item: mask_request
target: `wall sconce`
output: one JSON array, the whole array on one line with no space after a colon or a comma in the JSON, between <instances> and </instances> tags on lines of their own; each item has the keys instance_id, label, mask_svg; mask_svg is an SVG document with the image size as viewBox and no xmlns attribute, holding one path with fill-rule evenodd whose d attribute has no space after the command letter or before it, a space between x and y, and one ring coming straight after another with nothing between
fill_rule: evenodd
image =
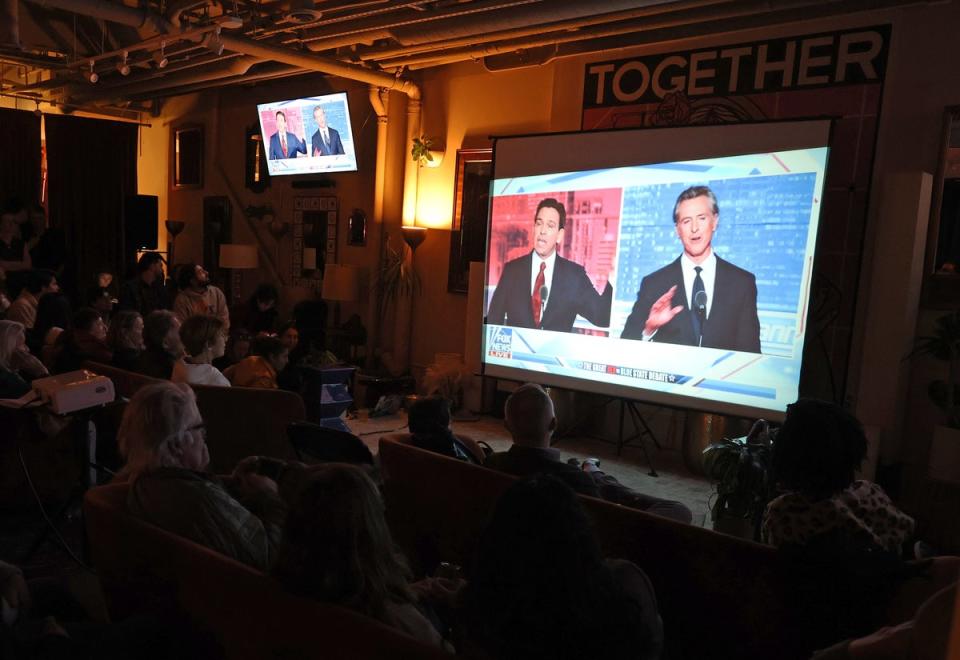
<instances>
[{"instance_id":1,"label":"wall sconce","mask_svg":"<svg viewBox=\"0 0 960 660\"><path fill-rule=\"evenodd\" d=\"M445 153L444 149L430 149L429 151L431 158L431 160L426 161L425 166L431 169L438 168L441 166Z\"/></svg>"},{"instance_id":2,"label":"wall sconce","mask_svg":"<svg viewBox=\"0 0 960 660\"><path fill-rule=\"evenodd\" d=\"M87 76L88 80L91 84L97 83L99 79L99 75L95 72L95 62L92 58L89 62L89 72Z\"/></svg>"},{"instance_id":3,"label":"wall sconce","mask_svg":"<svg viewBox=\"0 0 960 660\"><path fill-rule=\"evenodd\" d=\"M123 76L128 76L131 70L128 59L128 52L124 50L123 54L122 59L118 62L116 67L118 72Z\"/></svg>"},{"instance_id":4,"label":"wall sconce","mask_svg":"<svg viewBox=\"0 0 960 660\"><path fill-rule=\"evenodd\" d=\"M413 253L415 253L416 248L425 240L427 232L427 228L423 227L409 226L403 226L401 229L404 241L410 248Z\"/></svg>"},{"instance_id":5,"label":"wall sconce","mask_svg":"<svg viewBox=\"0 0 960 660\"><path fill-rule=\"evenodd\" d=\"M154 54L153 59L158 69L163 69L168 65L169 61L165 54L165 41L162 41L161 44L160 51Z\"/></svg>"}]
</instances>

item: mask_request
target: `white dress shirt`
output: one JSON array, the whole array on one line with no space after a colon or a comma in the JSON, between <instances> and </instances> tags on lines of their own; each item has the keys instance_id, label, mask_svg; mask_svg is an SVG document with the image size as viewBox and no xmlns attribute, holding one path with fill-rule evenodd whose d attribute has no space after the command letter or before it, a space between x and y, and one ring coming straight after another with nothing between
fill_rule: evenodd
<instances>
[{"instance_id":1,"label":"white dress shirt","mask_svg":"<svg viewBox=\"0 0 960 660\"><path fill-rule=\"evenodd\" d=\"M545 259L541 258L534 250L532 253L532 263L530 279L530 295L533 296L535 292L534 289L537 277L539 273L541 263L545 263L546 267L544 271L544 284L548 289L548 295L541 300L544 310L549 296L552 292L552 280L556 258L556 249Z\"/></svg>"},{"instance_id":2,"label":"white dress shirt","mask_svg":"<svg viewBox=\"0 0 960 660\"><path fill-rule=\"evenodd\" d=\"M683 277L688 309L693 310L692 292L696 274L695 267L699 265L702 269L700 274L704 284L704 289L707 296L706 313L705 318L709 318L713 300L717 258L711 247L711 253L702 263L696 264L684 253L681 257L680 261Z\"/></svg>"}]
</instances>

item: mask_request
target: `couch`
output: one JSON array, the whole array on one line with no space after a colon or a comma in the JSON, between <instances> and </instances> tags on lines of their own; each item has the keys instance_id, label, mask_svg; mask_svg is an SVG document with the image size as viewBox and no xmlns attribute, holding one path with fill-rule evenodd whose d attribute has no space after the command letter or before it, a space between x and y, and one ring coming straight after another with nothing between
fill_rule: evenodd
<instances>
[{"instance_id":1,"label":"couch","mask_svg":"<svg viewBox=\"0 0 960 660\"><path fill-rule=\"evenodd\" d=\"M585 496L579 496L593 520L604 555L631 560L646 571L654 585L664 621L667 646L671 660L717 658L796 659L809 657L805 614L794 604L792 566L772 548ZM380 439L379 452L388 520L395 539L420 572L431 572L440 560L468 566L481 533L499 496L516 480L512 476L424 451L409 445L403 436L385 436Z\"/></svg>"},{"instance_id":2,"label":"couch","mask_svg":"<svg viewBox=\"0 0 960 660\"><path fill-rule=\"evenodd\" d=\"M274 579L221 554L128 515L126 507L128 484L118 483L91 489L83 500L89 555L99 575L111 619L118 620L132 614L154 614L181 625L184 616L194 639L203 643L202 655L238 660L270 658L367 659L374 660L400 658L435 660L449 656L355 612L287 594Z\"/></svg>"}]
</instances>

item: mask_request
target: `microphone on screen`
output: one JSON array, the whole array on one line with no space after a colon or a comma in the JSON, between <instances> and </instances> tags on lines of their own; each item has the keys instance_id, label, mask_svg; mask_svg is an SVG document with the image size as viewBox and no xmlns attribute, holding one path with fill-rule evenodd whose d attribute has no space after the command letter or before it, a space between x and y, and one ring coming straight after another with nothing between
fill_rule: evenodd
<instances>
[{"instance_id":1,"label":"microphone on screen","mask_svg":"<svg viewBox=\"0 0 960 660\"><path fill-rule=\"evenodd\" d=\"M542 328L543 314L548 294L549 291L547 285L540 286L540 312L541 326Z\"/></svg>"},{"instance_id":2,"label":"microphone on screen","mask_svg":"<svg viewBox=\"0 0 960 660\"><path fill-rule=\"evenodd\" d=\"M701 321L705 319L706 315L707 297L706 291L697 291L694 297L694 308Z\"/></svg>"}]
</instances>

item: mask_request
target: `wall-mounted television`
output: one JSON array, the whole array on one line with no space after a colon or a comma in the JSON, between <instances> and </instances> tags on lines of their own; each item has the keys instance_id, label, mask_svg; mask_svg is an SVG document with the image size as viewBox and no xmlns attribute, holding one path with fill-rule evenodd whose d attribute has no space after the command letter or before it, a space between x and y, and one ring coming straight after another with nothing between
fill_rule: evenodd
<instances>
[{"instance_id":1,"label":"wall-mounted television","mask_svg":"<svg viewBox=\"0 0 960 660\"><path fill-rule=\"evenodd\" d=\"M743 125L619 130L497 138L494 147L485 295L483 361L489 375L690 408L782 419L786 406L797 398L804 344L809 332L808 307L827 163L830 121L807 121Z\"/></svg>"},{"instance_id":2,"label":"wall-mounted television","mask_svg":"<svg viewBox=\"0 0 960 660\"><path fill-rule=\"evenodd\" d=\"M344 172L357 170L355 146L351 125L347 94L341 92L324 95L257 105L262 138L266 151L270 176Z\"/></svg>"}]
</instances>

